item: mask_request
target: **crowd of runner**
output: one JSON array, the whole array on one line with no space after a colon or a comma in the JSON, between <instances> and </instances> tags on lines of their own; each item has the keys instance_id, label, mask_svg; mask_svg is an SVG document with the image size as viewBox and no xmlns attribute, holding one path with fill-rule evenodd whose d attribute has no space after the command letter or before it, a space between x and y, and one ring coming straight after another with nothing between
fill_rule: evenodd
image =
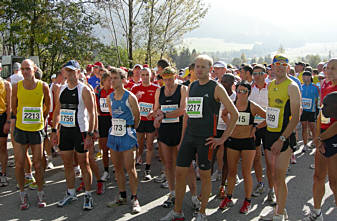
<instances>
[{"instance_id":1,"label":"crowd of runner","mask_svg":"<svg viewBox=\"0 0 337 221\"><path fill-rule=\"evenodd\" d=\"M275 55L270 65L260 64L243 64L238 68L221 61L214 62L208 55L199 55L188 68L178 71L165 59L159 60L154 70L145 65L136 64L132 69L105 66L99 61L83 70L77 61L71 60L63 65L60 71L52 75L52 81L50 85L42 81L42 71L29 59L14 65L14 74L7 79L0 79L0 188L9 185L6 171L8 166L15 166L15 176L19 195L20 209L25 210L31 207L26 188L37 189L37 207L46 207L48 198L43 189L45 169L53 169L53 157L58 153L62 158L66 183L64 198L57 202L57 207L63 207L78 199L76 193L84 191L83 210L92 210L94 206L91 187L94 179L97 183L96 194L104 194L106 183L110 181L113 174L119 191L115 199L108 203L107 208L130 204L132 215L142 211L137 195L139 178L135 167L142 167L144 181L155 181L168 190L168 196L161 206L172 209L160 221L185 221L182 206L187 184L192 195L191 200L197 221L207 220L206 211L213 181L221 181L217 195L221 200L219 210L234 206L232 198L237 180L238 163L242 171L245 198L238 201L242 206L239 212L245 214L251 210L252 198L267 194L267 202L275 208L266 215L260 216L261 220L287 220L286 202L288 193L286 175L290 163L296 164L294 152L300 145L301 136L303 140L303 153L315 147L315 163L309 166L314 169L313 188L314 209L303 220L308 221L323 220L321 205L325 190L326 177L337 203L337 59L319 63L316 70L302 62L297 62L292 68L286 55ZM154 153L162 161L161 174L156 176L150 171ZM8 160L7 142L9 133L14 149L14 162ZM265 159L267 184L263 182L262 155ZM255 171L257 186L253 186L251 170ZM128 204L126 183L129 179L130 199ZM81 178L81 186L75 187L75 177ZM201 192L197 192L197 179L201 179ZM159 145L158 154L154 146L155 139ZM102 157L102 168L95 160ZM94 149L97 140L99 150Z\"/></svg>"}]
</instances>

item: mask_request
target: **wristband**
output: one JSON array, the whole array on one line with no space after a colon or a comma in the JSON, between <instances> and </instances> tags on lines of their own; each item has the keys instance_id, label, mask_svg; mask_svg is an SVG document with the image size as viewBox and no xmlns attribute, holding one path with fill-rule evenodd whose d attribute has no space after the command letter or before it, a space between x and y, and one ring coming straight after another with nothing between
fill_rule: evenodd
<instances>
[{"instance_id":1,"label":"wristband","mask_svg":"<svg viewBox=\"0 0 337 221\"><path fill-rule=\"evenodd\" d=\"M95 136L94 135L94 133L92 132L88 132L87 135L91 137Z\"/></svg>"},{"instance_id":2,"label":"wristband","mask_svg":"<svg viewBox=\"0 0 337 221\"><path fill-rule=\"evenodd\" d=\"M8 120L5 122L10 124L11 122L12 121Z\"/></svg>"},{"instance_id":3,"label":"wristband","mask_svg":"<svg viewBox=\"0 0 337 221\"><path fill-rule=\"evenodd\" d=\"M11 115L11 119L16 119L16 115L12 114Z\"/></svg>"},{"instance_id":4,"label":"wristband","mask_svg":"<svg viewBox=\"0 0 337 221\"><path fill-rule=\"evenodd\" d=\"M98 130L94 130L94 133L98 133Z\"/></svg>"},{"instance_id":5,"label":"wristband","mask_svg":"<svg viewBox=\"0 0 337 221\"><path fill-rule=\"evenodd\" d=\"M57 129L53 128L51 130L52 133L56 133L57 131Z\"/></svg>"}]
</instances>

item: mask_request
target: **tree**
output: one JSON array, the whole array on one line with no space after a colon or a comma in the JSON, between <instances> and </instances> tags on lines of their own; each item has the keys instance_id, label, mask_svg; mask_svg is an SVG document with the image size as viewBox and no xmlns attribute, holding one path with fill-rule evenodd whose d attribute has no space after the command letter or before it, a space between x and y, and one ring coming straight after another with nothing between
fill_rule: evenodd
<instances>
[{"instance_id":1,"label":"tree","mask_svg":"<svg viewBox=\"0 0 337 221\"><path fill-rule=\"evenodd\" d=\"M243 63L241 59L239 58L233 58L232 62L230 63L238 67Z\"/></svg>"},{"instance_id":2,"label":"tree","mask_svg":"<svg viewBox=\"0 0 337 221\"><path fill-rule=\"evenodd\" d=\"M308 55L305 57L305 61L310 64L311 67L315 67L317 66L320 61L321 63L321 57L318 55Z\"/></svg>"}]
</instances>

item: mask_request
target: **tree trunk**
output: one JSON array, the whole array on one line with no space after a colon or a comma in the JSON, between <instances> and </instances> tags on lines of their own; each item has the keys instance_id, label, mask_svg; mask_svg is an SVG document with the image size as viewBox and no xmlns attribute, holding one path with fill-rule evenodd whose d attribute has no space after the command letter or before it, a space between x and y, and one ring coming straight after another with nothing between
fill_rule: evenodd
<instances>
[{"instance_id":1,"label":"tree trunk","mask_svg":"<svg viewBox=\"0 0 337 221\"><path fill-rule=\"evenodd\" d=\"M133 64L133 0L129 0L128 3L129 1L128 9L129 7L129 22L128 39L128 54L129 64L129 68L132 68Z\"/></svg>"}]
</instances>

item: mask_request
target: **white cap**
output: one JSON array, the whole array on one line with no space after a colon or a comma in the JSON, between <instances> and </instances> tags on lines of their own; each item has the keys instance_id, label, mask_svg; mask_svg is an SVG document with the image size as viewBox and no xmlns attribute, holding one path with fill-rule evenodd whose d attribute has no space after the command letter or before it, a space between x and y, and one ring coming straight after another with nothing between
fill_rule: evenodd
<instances>
[{"instance_id":1,"label":"white cap","mask_svg":"<svg viewBox=\"0 0 337 221\"><path fill-rule=\"evenodd\" d=\"M51 75L51 79L55 79L56 78L56 74L52 74L54 75Z\"/></svg>"},{"instance_id":2,"label":"white cap","mask_svg":"<svg viewBox=\"0 0 337 221\"><path fill-rule=\"evenodd\" d=\"M227 66L225 62L221 61L218 61L214 63L213 66L213 67L220 68L226 68Z\"/></svg>"}]
</instances>

